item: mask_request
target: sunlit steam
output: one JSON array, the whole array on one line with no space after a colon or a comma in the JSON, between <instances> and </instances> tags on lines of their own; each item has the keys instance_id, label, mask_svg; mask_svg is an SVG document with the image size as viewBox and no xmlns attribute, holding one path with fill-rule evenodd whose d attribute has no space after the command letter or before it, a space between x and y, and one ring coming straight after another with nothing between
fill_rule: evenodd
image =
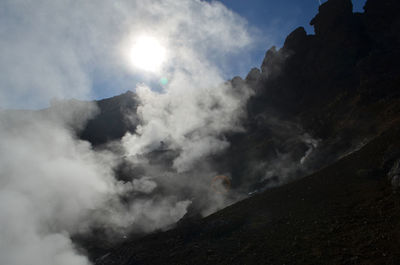
<instances>
[{"instance_id":1,"label":"sunlit steam","mask_svg":"<svg viewBox=\"0 0 400 265\"><path fill-rule=\"evenodd\" d=\"M117 152L98 150L85 141L79 140L71 126L80 128L97 113L95 103L89 109L71 104L64 107L59 104L34 116L28 111L20 118L18 112L0 112L0 167L0 228L0 260L0 264L15 265L89 265L88 258L76 250L72 235L88 233L99 227L111 233L148 232L168 227L183 217L196 197L201 213L209 214L231 203L229 192L214 192L210 186L210 177L220 174L203 161L208 155L217 153L230 145L222 134L243 129L239 121L244 115L244 105L251 92L247 87L237 91L225 81L223 65L228 54L238 54L252 42L246 22L219 2L176 0L86 1L74 6L67 0L54 1L42 0L25 2L6 0L1 4L8 11L0 19L0 31L4 32L0 47L0 56L5 69L0 75L0 101L5 106L17 101L42 107L50 98L83 97L90 94L93 88L106 84L114 77L119 78L115 82L123 88L136 88L135 98L139 105L135 113L125 113L127 122L141 120L135 131L125 136L121 143L113 143ZM115 170L120 161L129 159L129 181L117 181ZM134 77L148 75L153 83L135 86ZM152 163L161 155L169 157L170 165ZM215 186L223 191L228 190L227 183L216 181ZM157 81L163 92L150 87ZM121 149L126 150L127 156L120 156Z\"/></svg>"},{"instance_id":2,"label":"sunlit steam","mask_svg":"<svg viewBox=\"0 0 400 265\"><path fill-rule=\"evenodd\" d=\"M152 72L158 72L161 68L166 59L166 50L164 46L155 38L150 36L139 36L136 40L131 49L130 54L130 59L132 63L135 67L145 71Z\"/></svg>"}]
</instances>

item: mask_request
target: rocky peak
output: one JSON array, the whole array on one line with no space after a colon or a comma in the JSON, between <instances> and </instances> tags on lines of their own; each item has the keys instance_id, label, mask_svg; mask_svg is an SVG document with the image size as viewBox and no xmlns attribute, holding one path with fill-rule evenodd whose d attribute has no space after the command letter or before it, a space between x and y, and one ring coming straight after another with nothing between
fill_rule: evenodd
<instances>
[{"instance_id":1,"label":"rocky peak","mask_svg":"<svg viewBox=\"0 0 400 265\"><path fill-rule=\"evenodd\" d=\"M273 77L280 73L282 65L287 57L284 52L280 50L278 51L275 46L273 46L267 51L264 59L261 66L261 73L263 77Z\"/></svg>"},{"instance_id":2,"label":"rocky peak","mask_svg":"<svg viewBox=\"0 0 400 265\"><path fill-rule=\"evenodd\" d=\"M240 90L244 89L245 85L245 81L240 77L239 76L235 76L230 82L232 87L235 92L240 93Z\"/></svg>"},{"instance_id":3,"label":"rocky peak","mask_svg":"<svg viewBox=\"0 0 400 265\"><path fill-rule=\"evenodd\" d=\"M261 76L261 73L259 69L257 68L252 68L250 72L248 74L245 79L247 83L253 83L258 82Z\"/></svg>"},{"instance_id":4,"label":"rocky peak","mask_svg":"<svg viewBox=\"0 0 400 265\"><path fill-rule=\"evenodd\" d=\"M311 20L310 24L314 26L315 33L317 36L321 36L326 35L331 33L340 32L346 29L349 25L349 20L351 20L353 16L353 6L351 0L331 0L326 2L319 7L319 13Z\"/></svg>"},{"instance_id":5,"label":"rocky peak","mask_svg":"<svg viewBox=\"0 0 400 265\"><path fill-rule=\"evenodd\" d=\"M307 40L307 34L304 28L302 27L298 27L298 28L288 35L284 43L284 49L291 50L295 51L299 49L304 48L305 45Z\"/></svg>"}]
</instances>

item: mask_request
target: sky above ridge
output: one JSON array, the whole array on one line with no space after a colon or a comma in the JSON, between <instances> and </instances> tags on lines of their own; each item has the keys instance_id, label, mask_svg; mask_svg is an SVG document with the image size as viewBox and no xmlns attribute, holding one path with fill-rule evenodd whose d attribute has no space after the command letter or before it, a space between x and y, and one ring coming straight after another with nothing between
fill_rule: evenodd
<instances>
[{"instance_id":1,"label":"sky above ridge","mask_svg":"<svg viewBox=\"0 0 400 265\"><path fill-rule=\"evenodd\" d=\"M279 1L265 0L238 0L202 1L194 0L173 2L169 0L102 1L94 8L89 3L66 0L54 2L48 0L30 1L19 1L5 0L0 3L0 66L3 70L0 74L0 108L40 108L47 107L51 99L77 98L84 100L100 99L117 95L128 90L135 90L138 85L145 84L157 91L162 91L175 74L174 69L191 55L194 59L192 65L185 66L193 69L196 60L215 68L218 76L226 80L238 75L244 78L251 68L260 66L266 51L273 46L281 47L286 36L299 26L303 26L309 34L313 34L313 29L308 23L318 12L319 0L283 0ZM354 12L361 12L366 0L353 0Z\"/></svg>"},{"instance_id":2,"label":"sky above ridge","mask_svg":"<svg viewBox=\"0 0 400 265\"><path fill-rule=\"evenodd\" d=\"M226 79L230 79L236 76L240 76L244 79L252 67L260 67L266 51L272 46L281 47L287 35L299 26L303 26L308 34L314 34L314 29L309 23L314 16L318 13L319 0L308 0L304 1L292 0L283 0L279 1L273 0L216 0L206 2L219 2L240 16L245 19L258 38L255 43L243 56L240 61L236 61L236 65L232 65L224 74ZM367 0L352 0L353 4L353 12L363 12L363 6ZM114 86L113 82L106 81L106 84L99 84L99 86ZM98 98L102 98L113 95L104 94ZM157 87L157 83L153 82L153 86ZM321 4L327 1L321 0Z\"/></svg>"},{"instance_id":3,"label":"sky above ridge","mask_svg":"<svg viewBox=\"0 0 400 265\"><path fill-rule=\"evenodd\" d=\"M254 49L252 56L254 64L254 66L259 66L262 62L264 53L269 48L268 43L278 47L282 46L285 39L288 34L299 26L303 26L308 34L314 34L313 28L309 23L313 17L317 14L320 3L327 2L323 0L306 0L302 1L294 0L284 0L280 1L272 0L252 0L248 1L240 0L219 0L226 6L246 19L251 26L252 24L271 38L265 41L267 45L260 45ZM353 12L363 12L363 7L365 4L366 0L352 0L353 4ZM238 73L242 75L245 73Z\"/></svg>"}]
</instances>

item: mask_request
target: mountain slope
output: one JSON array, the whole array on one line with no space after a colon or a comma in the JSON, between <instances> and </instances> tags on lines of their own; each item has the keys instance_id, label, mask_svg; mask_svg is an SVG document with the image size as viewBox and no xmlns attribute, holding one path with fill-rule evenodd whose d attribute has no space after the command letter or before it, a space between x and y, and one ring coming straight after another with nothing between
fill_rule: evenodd
<instances>
[{"instance_id":1,"label":"mountain slope","mask_svg":"<svg viewBox=\"0 0 400 265\"><path fill-rule=\"evenodd\" d=\"M362 149L321 170L310 176L287 185L269 190L231 206L204 219L182 223L175 229L167 232L150 235L138 240L129 241L107 253L96 261L97 265L114 264L126 265L143 264L328 264L397 264L400 256L400 218L399 197L385 175L393 165L393 157L399 158L400 142L398 138L400 131L400 124L397 125L373 140Z\"/></svg>"}]
</instances>

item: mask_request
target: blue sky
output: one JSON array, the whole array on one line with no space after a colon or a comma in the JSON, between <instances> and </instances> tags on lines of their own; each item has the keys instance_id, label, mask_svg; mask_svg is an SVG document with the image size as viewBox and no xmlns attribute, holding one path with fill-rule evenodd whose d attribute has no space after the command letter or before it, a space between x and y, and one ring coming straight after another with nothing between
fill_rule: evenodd
<instances>
[{"instance_id":1,"label":"blue sky","mask_svg":"<svg viewBox=\"0 0 400 265\"><path fill-rule=\"evenodd\" d=\"M279 1L273 0L220 0L223 4L246 19L250 25L257 27L262 32L260 33L270 37L262 41L255 47L251 53L252 61L254 67L259 67L264 57L265 52L273 45L281 47L287 35L299 26L303 26L309 34L314 34L313 27L308 24L314 16L318 13L319 0L283 0ZM367 0L353 0L353 12L363 12L363 6ZM245 75L245 72L239 70L238 75ZM327 2L322 0L321 3Z\"/></svg>"},{"instance_id":2,"label":"blue sky","mask_svg":"<svg viewBox=\"0 0 400 265\"><path fill-rule=\"evenodd\" d=\"M95 2L70 0L41 0L24 2L12 0L1 0L0 5L0 76L0 108L39 108L46 107L51 99L75 98L89 100L111 97L136 88L138 84L144 83L154 90L161 90L159 83L160 78L167 77L168 73L150 74L131 68L132 57L125 47L122 54L121 47L132 38L144 33L160 39L166 39L165 44L172 56L164 63L169 67L189 70L203 85L208 80L219 82L230 79L237 75L245 77L251 68L260 66L266 51L273 46L281 47L287 35L299 26L303 26L310 35L314 32L309 22L318 12L319 0L226 0L214 1L160 0L156 1L140 0L99 0ZM354 10L360 12L366 0L353 0ZM201 71L195 68L194 62L203 67ZM203 71L206 67L208 72L207 76Z\"/></svg>"},{"instance_id":3,"label":"blue sky","mask_svg":"<svg viewBox=\"0 0 400 265\"><path fill-rule=\"evenodd\" d=\"M283 0L279 1L273 0L220 0L223 4L246 19L251 24L256 26L261 29L265 28L269 28L273 25L283 26L282 30L291 30L288 28L295 28L298 26L304 26L308 33L313 33L313 29L309 24L310 20L318 13L319 1L317 0L305 0L301 1L297 0ZM363 12L363 7L366 1L364 0L353 0L353 12ZM277 45L281 44L284 38L289 32L282 32L282 36L280 36ZM320 0L322 3L327 1Z\"/></svg>"},{"instance_id":4,"label":"blue sky","mask_svg":"<svg viewBox=\"0 0 400 265\"><path fill-rule=\"evenodd\" d=\"M245 19L254 30L253 34L257 35L257 42L245 53L243 53L242 58L235 56L229 61L230 67L224 73L226 80L238 75L244 79L252 67L259 67L262 62L266 51L273 46L281 47L287 35L299 26L303 26L309 34L314 34L313 27L308 24L314 16L318 13L319 0L307 0L303 1L293 0L283 0L279 1L273 0L220 0L226 7L238 14ZM97 86L98 98L113 96L110 92L110 87L124 86L124 82L117 82L107 79L97 79L94 85ZM353 0L353 12L363 12L363 6L367 0ZM159 89L156 81L147 78L143 79L137 75L138 80L148 83L154 88ZM323 3L327 1L320 0Z\"/></svg>"}]
</instances>

